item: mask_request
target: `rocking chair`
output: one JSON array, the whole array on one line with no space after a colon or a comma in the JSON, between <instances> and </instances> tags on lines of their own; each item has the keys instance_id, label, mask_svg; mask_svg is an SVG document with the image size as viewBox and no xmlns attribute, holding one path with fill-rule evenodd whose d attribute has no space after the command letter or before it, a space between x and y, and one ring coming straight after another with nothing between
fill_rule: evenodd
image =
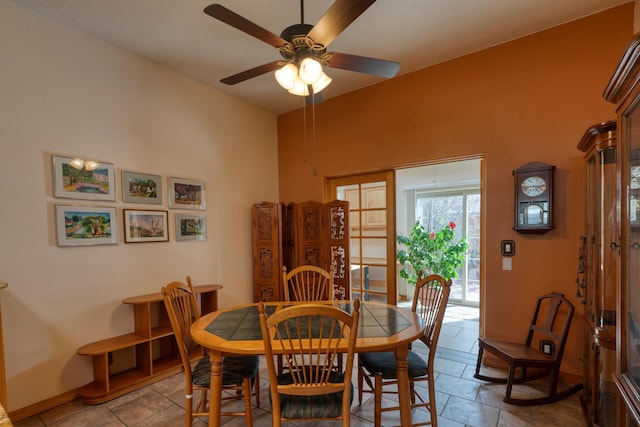
<instances>
[{"instance_id":1,"label":"rocking chair","mask_svg":"<svg viewBox=\"0 0 640 427\"><path fill-rule=\"evenodd\" d=\"M561 392L557 392L561 363L575 307L562 294L555 292L538 297L537 304L525 343L515 343L479 338L479 350L475 374L475 378L490 382L507 384L506 395L503 401L510 404L525 406L553 403L574 394L582 389L582 384L575 385ZM528 399L511 397L513 384L519 384L550 376L550 381L547 396ZM507 378L498 378L480 374L480 370L483 356L485 350L508 364L509 368ZM541 315L546 309L546 317ZM520 369L520 375L515 374ZM530 368L536 372L528 371Z\"/></svg>"}]
</instances>

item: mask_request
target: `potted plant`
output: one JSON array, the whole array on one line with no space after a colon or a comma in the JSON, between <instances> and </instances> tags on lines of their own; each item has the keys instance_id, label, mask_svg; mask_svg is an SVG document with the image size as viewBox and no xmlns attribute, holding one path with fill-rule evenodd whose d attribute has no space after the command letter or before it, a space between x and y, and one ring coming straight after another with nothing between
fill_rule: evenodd
<instances>
[{"instance_id":1,"label":"potted plant","mask_svg":"<svg viewBox=\"0 0 640 427\"><path fill-rule=\"evenodd\" d=\"M454 243L456 226L454 222L450 222L440 230L436 232L426 232L418 220L408 236L397 235L397 242L405 247L397 251L397 258L401 266L400 276L413 285L417 284L418 272L422 272L423 277L430 274L438 274L449 280L458 276L456 269L463 265L468 247L468 242L463 238Z\"/></svg>"}]
</instances>

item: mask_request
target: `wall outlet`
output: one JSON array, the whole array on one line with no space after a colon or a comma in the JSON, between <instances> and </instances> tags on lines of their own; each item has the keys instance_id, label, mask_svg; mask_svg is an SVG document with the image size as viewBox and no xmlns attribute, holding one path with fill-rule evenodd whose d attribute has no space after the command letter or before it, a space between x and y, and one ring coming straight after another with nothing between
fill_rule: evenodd
<instances>
[{"instance_id":1,"label":"wall outlet","mask_svg":"<svg viewBox=\"0 0 640 427\"><path fill-rule=\"evenodd\" d=\"M545 354L549 355L553 355L555 351L555 345L553 341L544 340L540 340L540 351Z\"/></svg>"}]
</instances>

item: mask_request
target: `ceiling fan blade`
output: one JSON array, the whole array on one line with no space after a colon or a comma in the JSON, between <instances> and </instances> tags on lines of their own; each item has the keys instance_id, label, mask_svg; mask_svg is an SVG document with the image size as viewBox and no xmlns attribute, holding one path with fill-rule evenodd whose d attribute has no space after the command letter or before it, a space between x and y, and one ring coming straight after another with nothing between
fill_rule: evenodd
<instances>
[{"instance_id":1,"label":"ceiling fan blade","mask_svg":"<svg viewBox=\"0 0 640 427\"><path fill-rule=\"evenodd\" d=\"M285 45L287 42L280 37L241 16L219 4L211 4L204 9L205 13L258 39L261 40L274 47L279 47Z\"/></svg>"},{"instance_id":2,"label":"ceiling fan blade","mask_svg":"<svg viewBox=\"0 0 640 427\"><path fill-rule=\"evenodd\" d=\"M225 78L219 81L225 84L229 85L233 85L247 80L258 76L268 72L273 71L281 67L283 64L279 61L275 61L265 64L261 65L234 75Z\"/></svg>"},{"instance_id":3,"label":"ceiling fan blade","mask_svg":"<svg viewBox=\"0 0 640 427\"><path fill-rule=\"evenodd\" d=\"M310 31L308 35L313 41L326 47L343 31L370 6L376 1L374 0L336 0L333 4Z\"/></svg>"},{"instance_id":4,"label":"ceiling fan blade","mask_svg":"<svg viewBox=\"0 0 640 427\"><path fill-rule=\"evenodd\" d=\"M387 78L391 78L395 76L399 69L400 63L398 62L378 59L336 52L331 52L331 57L328 62L329 67L365 73Z\"/></svg>"}]
</instances>

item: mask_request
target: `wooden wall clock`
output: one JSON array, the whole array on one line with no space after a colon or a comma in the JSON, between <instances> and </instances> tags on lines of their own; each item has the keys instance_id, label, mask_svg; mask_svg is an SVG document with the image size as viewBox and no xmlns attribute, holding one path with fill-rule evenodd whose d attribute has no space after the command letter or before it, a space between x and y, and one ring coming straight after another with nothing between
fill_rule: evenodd
<instances>
[{"instance_id":1,"label":"wooden wall clock","mask_svg":"<svg viewBox=\"0 0 640 427\"><path fill-rule=\"evenodd\" d=\"M545 233L553 229L553 175L555 166L539 162L532 162L513 170L515 185L515 221L514 230L523 233Z\"/></svg>"}]
</instances>

